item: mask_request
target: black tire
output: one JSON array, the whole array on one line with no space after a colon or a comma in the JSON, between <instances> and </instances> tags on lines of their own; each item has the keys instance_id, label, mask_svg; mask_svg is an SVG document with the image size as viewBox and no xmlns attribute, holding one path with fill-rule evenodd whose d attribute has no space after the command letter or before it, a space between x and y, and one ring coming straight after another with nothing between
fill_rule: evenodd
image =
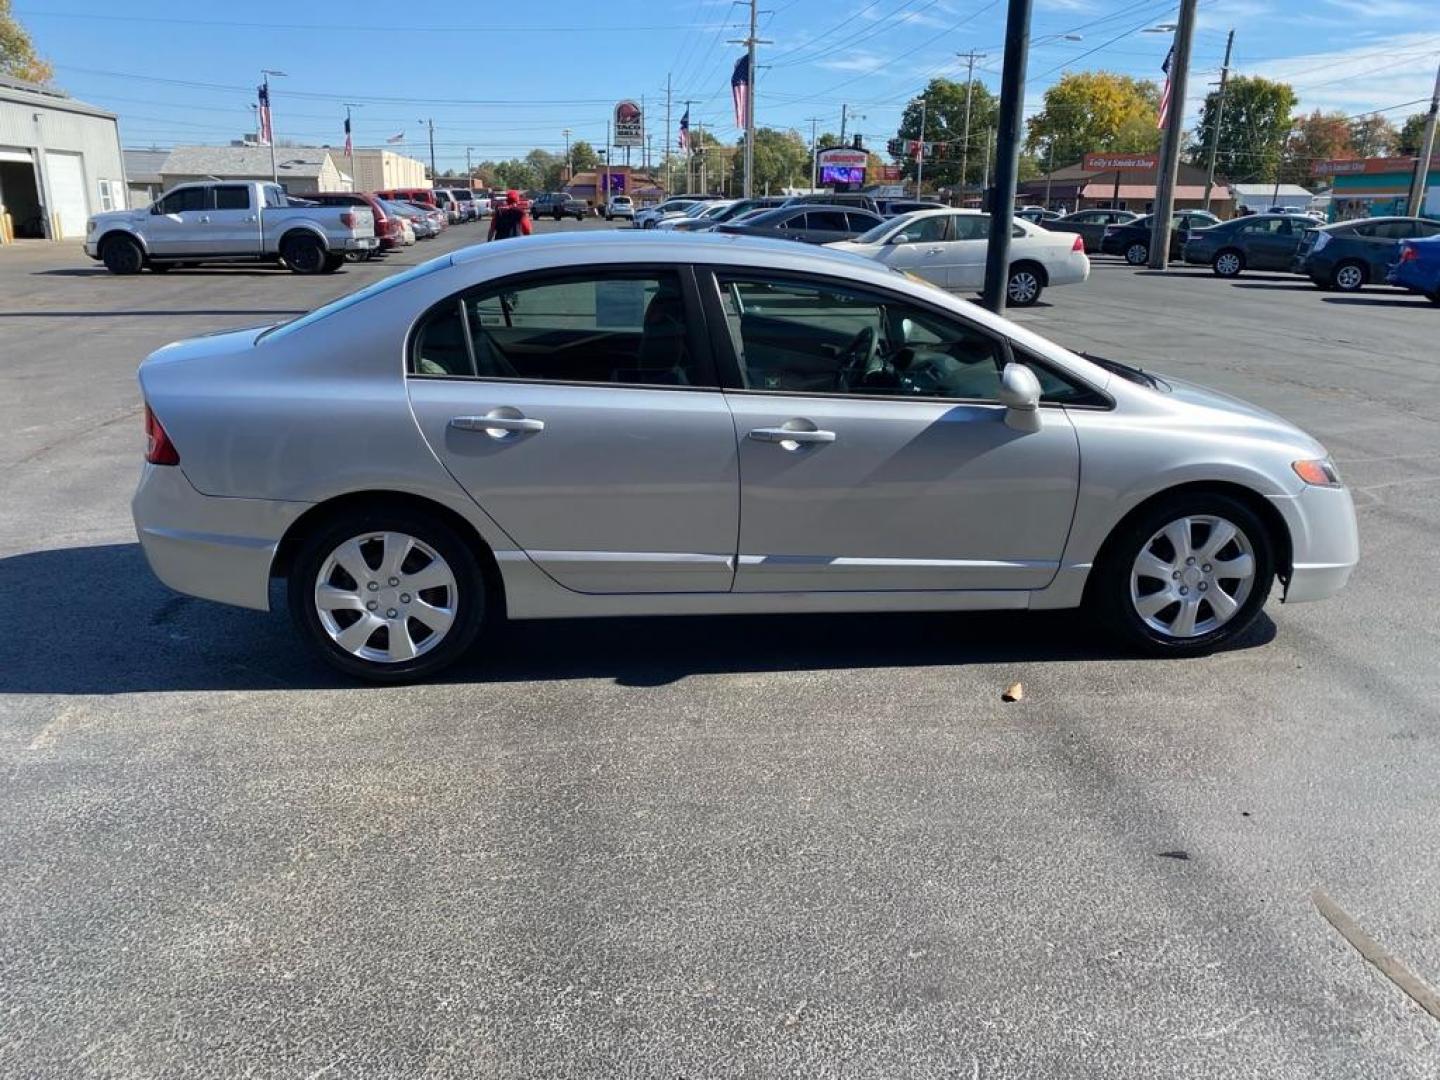
<instances>
[{"instance_id":1,"label":"black tire","mask_svg":"<svg viewBox=\"0 0 1440 1080\"><path fill-rule=\"evenodd\" d=\"M175 264L163 262L148 261L147 268L152 272L159 273L163 273L167 272L173 268Z\"/></svg>"},{"instance_id":2,"label":"black tire","mask_svg":"<svg viewBox=\"0 0 1440 1080\"><path fill-rule=\"evenodd\" d=\"M460 537L444 520L425 511L380 505L372 509L342 512L305 536L294 556L287 583L288 604L293 622L308 644L330 665L353 677L379 683L404 683L426 678L459 659L474 643L491 612L500 612L500 604L487 594L486 580L473 553L473 545ZM332 553L346 541L384 532L403 532L428 546L448 564L455 581L456 595L446 601L453 604L454 618L441 640L410 660L385 661L360 657L338 645L322 622L314 597L319 574ZM386 626L377 626L366 642L378 648L388 637L393 621L386 621ZM375 595L386 597L384 586ZM368 596L357 583L356 591ZM376 638L383 628L386 637ZM373 568L368 556L366 568Z\"/></svg>"},{"instance_id":3,"label":"black tire","mask_svg":"<svg viewBox=\"0 0 1440 1080\"><path fill-rule=\"evenodd\" d=\"M1368 268L1361 260L1347 259L1337 265L1331 275L1331 285L1336 289L1343 292L1357 292L1369 283L1369 273Z\"/></svg>"},{"instance_id":4,"label":"black tire","mask_svg":"<svg viewBox=\"0 0 1440 1080\"><path fill-rule=\"evenodd\" d=\"M1435 290L1428 294L1428 299L1433 303L1440 306L1440 287Z\"/></svg>"},{"instance_id":5,"label":"black tire","mask_svg":"<svg viewBox=\"0 0 1440 1080\"><path fill-rule=\"evenodd\" d=\"M1263 520L1244 502L1221 493L1181 492L1159 499L1121 524L1108 540L1087 591L1087 604L1119 640L1149 655L1175 657L1201 656L1229 643L1248 629L1264 606L1273 585L1275 573L1275 542ZM1137 558L1165 526L1184 517L1219 517L1233 524L1247 541L1253 553L1254 572L1247 595L1229 619L1211 631L1191 637L1176 637L1156 631L1137 611L1132 596L1131 574ZM1197 603L1208 606L1209 601L1202 598Z\"/></svg>"},{"instance_id":6,"label":"black tire","mask_svg":"<svg viewBox=\"0 0 1440 1080\"><path fill-rule=\"evenodd\" d=\"M1006 303L1008 307L1024 308L1032 306L1037 303L1044 290L1046 281L1043 269L1035 264L1022 262L1012 265L1007 283Z\"/></svg>"},{"instance_id":7,"label":"black tire","mask_svg":"<svg viewBox=\"0 0 1440 1080\"><path fill-rule=\"evenodd\" d=\"M129 236L111 236L103 241L100 250L101 260L111 273L119 275L139 274L145 265L144 253L139 243Z\"/></svg>"},{"instance_id":8,"label":"black tire","mask_svg":"<svg viewBox=\"0 0 1440 1080\"><path fill-rule=\"evenodd\" d=\"M1243 252L1230 248L1218 251L1212 261L1212 271L1218 276L1225 278L1237 277L1245 268L1245 260Z\"/></svg>"},{"instance_id":9,"label":"black tire","mask_svg":"<svg viewBox=\"0 0 1440 1080\"><path fill-rule=\"evenodd\" d=\"M1323 291L1330 291L1334 288L1328 279L1312 276L1310 276L1311 282L1319 289Z\"/></svg>"},{"instance_id":10,"label":"black tire","mask_svg":"<svg viewBox=\"0 0 1440 1080\"><path fill-rule=\"evenodd\" d=\"M301 234L288 237L281 243L280 254L289 270L298 274L317 274L324 271L327 256L323 246L316 238L307 234Z\"/></svg>"},{"instance_id":11,"label":"black tire","mask_svg":"<svg viewBox=\"0 0 1440 1080\"><path fill-rule=\"evenodd\" d=\"M1134 266L1142 266L1148 264L1149 255L1148 244L1142 241L1135 241L1125 247L1123 255L1128 264Z\"/></svg>"},{"instance_id":12,"label":"black tire","mask_svg":"<svg viewBox=\"0 0 1440 1080\"><path fill-rule=\"evenodd\" d=\"M562 220L563 214L559 211L553 212L553 220L558 223Z\"/></svg>"},{"instance_id":13,"label":"black tire","mask_svg":"<svg viewBox=\"0 0 1440 1080\"><path fill-rule=\"evenodd\" d=\"M336 255L332 254L325 256L322 266L322 273L332 273L338 270L345 262L347 258L343 255ZM368 252L361 255L362 259L368 257Z\"/></svg>"}]
</instances>

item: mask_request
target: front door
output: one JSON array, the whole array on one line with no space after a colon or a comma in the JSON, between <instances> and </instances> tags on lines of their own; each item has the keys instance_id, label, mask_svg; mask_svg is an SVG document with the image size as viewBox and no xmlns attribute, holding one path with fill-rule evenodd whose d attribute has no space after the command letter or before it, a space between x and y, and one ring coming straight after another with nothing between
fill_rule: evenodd
<instances>
[{"instance_id":1,"label":"front door","mask_svg":"<svg viewBox=\"0 0 1440 1080\"><path fill-rule=\"evenodd\" d=\"M520 278L476 287L439 305L423 318L413 338L408 384L414 413L429 444L458 482L536 564L566 588L588 593L723 592L731 588L738 516L738 467L733 420L713 373L692 278L673 267L648 269L626 266Z\"/></svg>"},{"instance_id":2,"label":"front door","mask_svg":"<svg viewBox=\"0 0 1440 1080\"><path fill-rule=\"evenodd\" d=\"M949 215L937 214L916 219L891 236L881 251L880 260L890 266L914 274L942 287L948 286L953 250L947 242L949 237Z\"/></svg>"},{"instance_id":3,"label":"front door","mask_svg":"<svg viewBox=\"0 0 1440 1080\"><path fill-rule=\"evenodd\" d=\"M1005 424L1006 410L997 403L1001 371L1010 354L1006 342L950 313L943 314L907 298L815 278L722 271L715 300L728 327L737 389L726 393L735 417L742 481L736 592L902 590L1022 590L1043 588L1055 575L1073 515L1078 487L1079 458L1076 432L1062 408L1044 408L1040 430L1024 433ZM1041 385L1063 392L1048 373Z\"/></svg>"},{"instance_id":4,"label":"front door","mask_svg":"<svg viewBox=\"0 0 1440 1080\"><path fill-rule=\"evenodd\" d=\"M199 250L203 230L208 223L208 190L203 184L174 189L165 195L152 209L151 215L144 227L149 252L154 255L176 257Z\"/></svg>"}]
</instances>

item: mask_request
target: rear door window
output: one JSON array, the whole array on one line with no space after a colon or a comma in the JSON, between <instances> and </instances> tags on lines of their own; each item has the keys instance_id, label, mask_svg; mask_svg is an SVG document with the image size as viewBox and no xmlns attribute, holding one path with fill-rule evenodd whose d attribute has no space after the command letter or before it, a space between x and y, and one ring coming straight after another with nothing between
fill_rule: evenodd
<instances>
[{"instance_id":1,"label":"rear door window","mask_svg":"<svg viewBox=\"0 0 1440 1080\"><path fill-rule=\"evenodd\" d=\"M248 210L250 206L250 188L245 185L220 185L212 189L214 197L214 210Z\"/></svg>"},{"instance_id":2,"label":"rear door window","mask_svg":"<svg viewBox=\"0 0 1440 1080\"><path fill-rule=\"evenodd\" d=\"M811 230L848 232L849 228L844 211L833 210L811 210L806 213L804 227Z\"/></svg>"}]
</instances>

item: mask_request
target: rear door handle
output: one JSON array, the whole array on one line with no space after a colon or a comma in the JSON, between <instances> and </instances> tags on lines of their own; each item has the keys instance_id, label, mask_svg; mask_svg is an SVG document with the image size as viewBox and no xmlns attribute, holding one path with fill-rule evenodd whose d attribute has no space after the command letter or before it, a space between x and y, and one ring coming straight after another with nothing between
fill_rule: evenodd
<instances>
[{"instance_id":1,"label":"rear door handle","mask_svg":"<svg viewBox=\"0 0 1440 1080\"><path fill-rule=\"evenodd\" d=\"M495 437L504 437L510 433L538 433L544 430L546 424L543 420L516 415L508 415L497 410L497 415L452 417L448 425L459 430L484 432Z\"/></svg>"},{"instance_id":2,"label":"rear door handle","mask_svg":"<svg viewBox=\"0 0 1440 1080\"><path fill-rule=\"evenodd\" d=\"M823 444L836 442L836 432L825 430L795 430L783 427L752 429L748 434L749 438L762 442L777 443L793 442L799 444Z\"/></svg>"}]
</instances>

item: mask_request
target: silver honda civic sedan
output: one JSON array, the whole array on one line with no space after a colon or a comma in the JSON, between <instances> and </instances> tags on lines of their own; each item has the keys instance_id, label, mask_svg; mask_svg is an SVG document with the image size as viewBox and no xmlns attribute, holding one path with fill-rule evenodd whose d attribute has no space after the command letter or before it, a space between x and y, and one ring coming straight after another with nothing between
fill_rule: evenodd
<instances>
[{"instance_id":1,"label":"silver honda civic sedan","mask_svg":"<svg viewBox=\"0 0 1440 1080\"><path fill-rule=\"evenodd\" d=\"M1084 358L983 309L869 260L777 241L683 233L583 234L516 239L461 250L388 278L285 324L191 339L159 349L140 368L149 446L133 512L149 565L169 587L201 598L266 610L271 578L284 578L295 625L319 654L346 672L378 681L416 680L458 659L485 629L512 619L620 615L1088 608L1129 647L1171 657L1201 653L1233 639L1256 617L1278 577L1287 601L1319 600L1341 590L1359 557L1354 507L1322 445L1287 422L1233 398L1106 360Z\"/></svg>"}]
</instances>

